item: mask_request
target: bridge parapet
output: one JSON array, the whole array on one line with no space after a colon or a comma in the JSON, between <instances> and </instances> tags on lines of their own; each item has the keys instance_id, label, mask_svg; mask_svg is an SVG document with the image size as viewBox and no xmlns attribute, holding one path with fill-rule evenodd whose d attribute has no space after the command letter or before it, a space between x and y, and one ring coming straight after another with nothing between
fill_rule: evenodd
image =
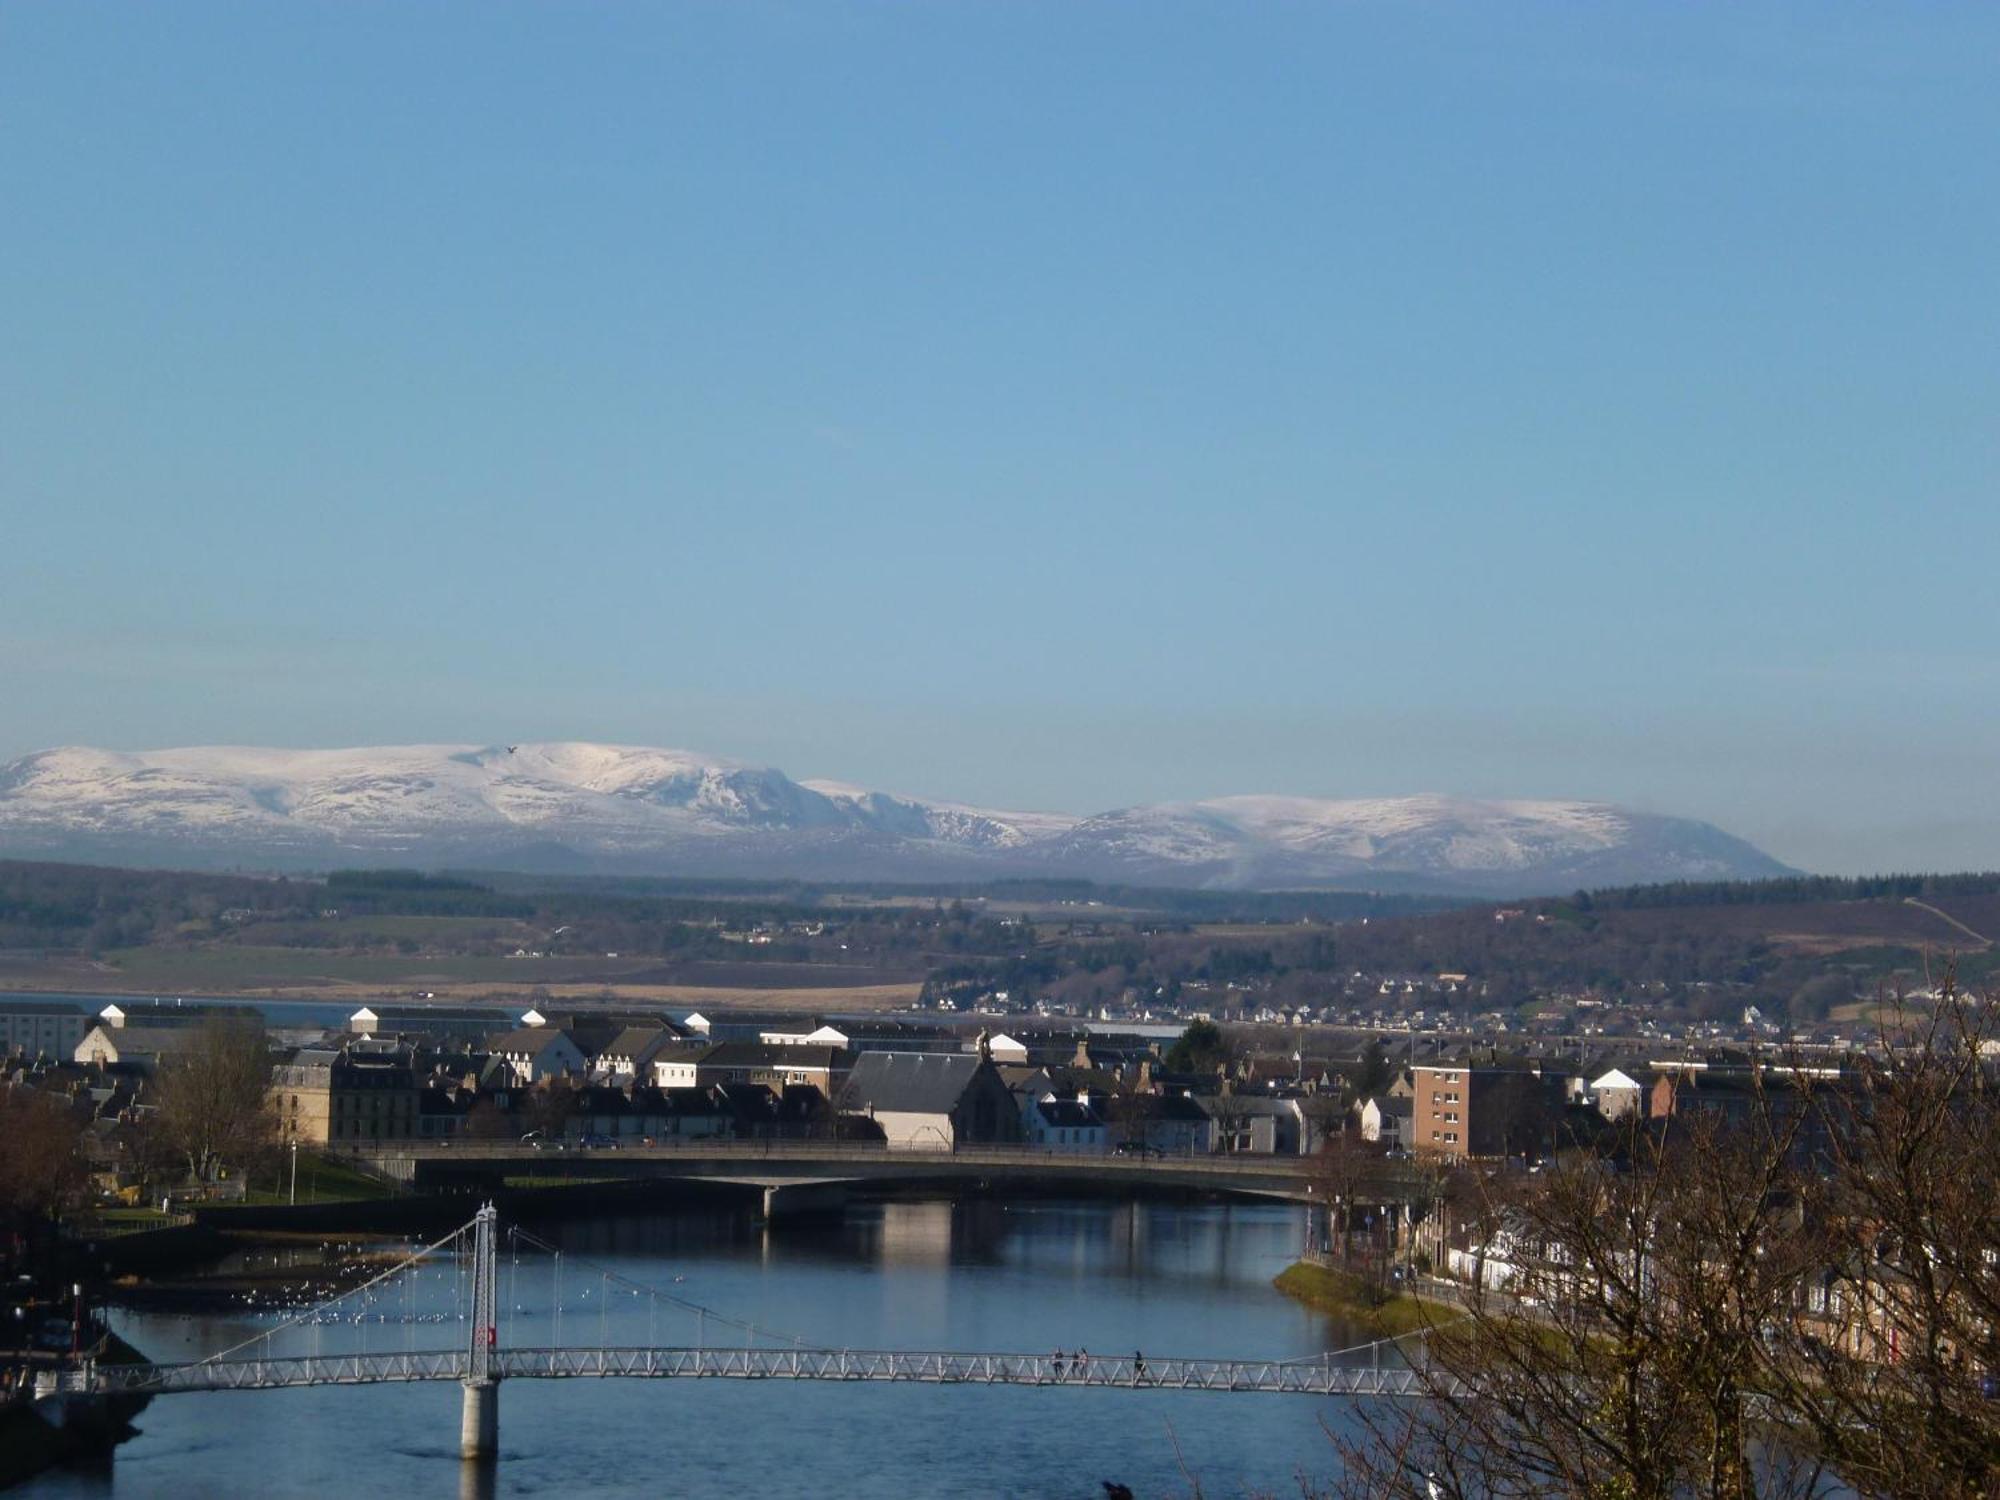
<instances>
[{"instance_id":1,"label":"bridge parapet","mask_svg":"<svg viewBox=\"0 0 2000 1500\"><path fill-rule=\"evenodd\" d=\"M465 1141L390 1143L359 1154L379 1171L408 1183L499 1171L538 1176L726 1178L772 1186L800 1176L836 1177L856 1182L1029 1182L1047 1185L1092 1183L1240 1192L1310 1201L1315 1197L1317 1169L1313 1158L1218 1155L1133 1156L1087 1155L1029 1146L969 1146L954 1150L898 1148L842 1142L774 1140L762 1141L621 1142L617 1147L552 1151L513 1141ZM1414 1201L1427 1192L1405 1168L1387 1163L1355 1185L1368 1201L1385 1204Z\"/></svg>"}]
</instances>

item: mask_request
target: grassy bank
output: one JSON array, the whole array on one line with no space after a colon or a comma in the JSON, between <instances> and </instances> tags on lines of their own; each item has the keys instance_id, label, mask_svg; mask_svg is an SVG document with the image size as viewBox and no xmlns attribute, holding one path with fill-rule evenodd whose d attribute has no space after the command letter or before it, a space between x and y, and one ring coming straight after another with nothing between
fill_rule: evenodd
<instances>
[{"instance_id":1,"label":"grassy bank","mask_svg":"<svg viewBox=\"0 0 2000 1500\"><path fill-rule=\"evenodd\" d=\"M1380 1296L1372 1283L1353 1273L1300 1261L1280 1273L1274 1283L1278 1289L1319 1310L1351 1320L1379 1337L1398 1337L1450 1320L1457 1312L1449 1304L1400 1291Z\"/></svg>"}]
</instances>

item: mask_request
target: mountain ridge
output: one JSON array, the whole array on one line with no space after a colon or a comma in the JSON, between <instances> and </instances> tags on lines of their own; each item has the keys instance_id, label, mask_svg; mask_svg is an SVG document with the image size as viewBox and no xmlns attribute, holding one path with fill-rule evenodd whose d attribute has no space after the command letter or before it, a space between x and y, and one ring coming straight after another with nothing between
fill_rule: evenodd
<instances>
[{"instance_id":1,"label":"mountain ridge","mask_svg":"<svg viewBox=\"0 0 2000 1500\"><path fill-rule=\"evenodd\" d=\"M1139 805L1088 815L1012 812L898 795L831 780L796 780L773 767L685 750L564 741L489 746L437 744L296 750L224 745L121 752L74 745L36 752L0 766L0 853L11 857L112 858L145 864L245 868L320 868L359 863L848 879L961 879L1058 874L1145 884L1254 889L1316 886L1510 896L1660 880L1752 878L1793 872L1746 842L1708 824L1575 799L1489 800L1432 795L1359 799L1250 795Z\"/></svg>"}]
</instances>

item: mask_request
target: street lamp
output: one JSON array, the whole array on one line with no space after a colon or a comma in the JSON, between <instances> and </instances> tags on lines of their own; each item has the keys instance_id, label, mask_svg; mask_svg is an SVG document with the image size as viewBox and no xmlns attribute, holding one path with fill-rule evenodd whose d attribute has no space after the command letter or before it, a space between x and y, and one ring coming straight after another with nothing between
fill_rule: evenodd
<instances>
[{"instance_id":1,"label":"street lamp","mask_svg":"<svg viewBox=\"0 0 2000 1500\"><path fill-rule=\"evenodd\" d=\"M298 1142L294 1135L289 1142L290 1150L290 1206L296 1206Z\"/></svg>"}]
</instances>

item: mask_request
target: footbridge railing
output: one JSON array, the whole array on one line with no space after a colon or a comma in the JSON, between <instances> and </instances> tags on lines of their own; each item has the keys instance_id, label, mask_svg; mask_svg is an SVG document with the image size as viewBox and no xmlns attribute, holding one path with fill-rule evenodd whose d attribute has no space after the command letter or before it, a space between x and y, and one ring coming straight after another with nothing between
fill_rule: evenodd
<instances>
[{"instance_id":1,"label":"footbridge railing","mask_svg":"<svg viewBox=\"0 0 2000 1500\"><path fill-rule=\"evenodd\" d=\"M830 1349L551 1347L495 1350L490 1363L493 1379L613 1378L775 1380L1029 1386L1049 1388L1248 1392L1327 1396L1398 1397L1424 1394L1423 1376L1405 1365L1355 1365L1324 1358L1285 1361L1171 1357ZM99 1367L96 1385L104 1392L143 1394L423 1381L463 1381L470 1378L470 1357L464 1349L208 1361L191 1364Z\"/></svg>"},{"instance_id":2,"label":"footbridge railing","mask_svg":"<svg viewBox=\"0 0 2000 1500\"><path fill-rule=\"evenodd\" d=\"M1408 1397L1440 1393L1437 1384L1407 1362L1393 1340L1295 1359L1242 1359L1121 1354L867 1350L828 1347L718 1311L671 1290L635 1281L613 1267L590 1265L516 1225L505 1233L510 1249L503 1289L497 1212L488 1204L471 1222L352 1286L197 1362L82 1365L66 1373L84 1395L145 1395L407 1382L458 1382L464 1390L460 1450L467 1458L490 1458L497 1450L498 1394L503 1382L522 1379L638 1378L864 1382L1170 1391L1244 1392L1353 1397ZM520 1281L524 1252L546 1256L550 1301L547 1320L523 1322ZM566 1274L596 1316L596 1346L563 1343ZM453 1348L413 1348L416 1326L430 1319L459 1326ZM610 1313L612 1302L647 1317L646 1343L621 1342ZM690 1347L660 1336L660 1317L691 1319L700 1339ZM404 1347L381 1347L390 1313L401 1301ZM424 1315L411 1283L426 1275L432 1314ZM712 1346L707 1335L721 1327L748 1343ZM529 1329L532 1342L514 1343L502 1335Z\"/></svg>"}]
</instances>

